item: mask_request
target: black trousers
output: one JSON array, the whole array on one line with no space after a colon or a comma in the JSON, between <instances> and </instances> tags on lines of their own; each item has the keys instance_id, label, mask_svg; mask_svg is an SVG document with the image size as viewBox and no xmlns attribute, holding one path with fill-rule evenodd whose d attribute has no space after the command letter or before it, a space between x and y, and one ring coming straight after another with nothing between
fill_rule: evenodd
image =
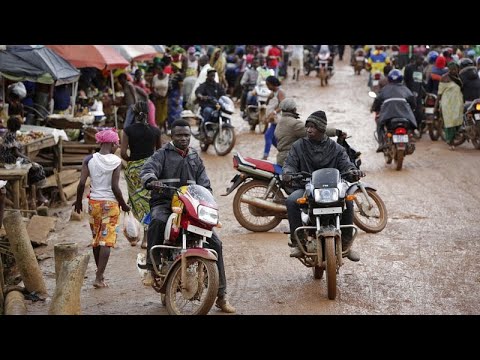
<instances>
[{"instance_id":1,"label":"black trousers","mask_svg":"<svg viewBox=\"0 0 480 360\"><path fill-rule=\"evenodd\" d=\"M294 230L302 226L301 214L300 205L296 201L297 199L302 197L304 193L304 189L299 189L301 190L296 190L287 197L286 204L291 235L293 239ZM353 224L353 201L346 201L346 208L342 215L340 223L342 225L349 225ZM347 246L352 242L353 228L346 228L342 230L342 245ZM291 242L295 245L294 241Z\"/></svg>"},{"instance_id":2,"label":"black trousers","mask_svg":"<svg viewBox=\"0 0 480 360\"><path fill-rule=\"evenodd\" d=\"M148 228L147 249L147 258L146 262L152 264L151 260L148 255L152 247L156 245L162 245L164 241L164 234L167 220L171 213L171 204L154 206L151 210L151 221ZM217 296L221 297L226 294L226 280L223 256L222 243L214 231L212 236L205 247L210 248L216 251L218 255L217 264L219 275L219 286ZM154 254L155 261L158 265L160 261L160 252L156 251Z\"/></svg>"}]
</instances>

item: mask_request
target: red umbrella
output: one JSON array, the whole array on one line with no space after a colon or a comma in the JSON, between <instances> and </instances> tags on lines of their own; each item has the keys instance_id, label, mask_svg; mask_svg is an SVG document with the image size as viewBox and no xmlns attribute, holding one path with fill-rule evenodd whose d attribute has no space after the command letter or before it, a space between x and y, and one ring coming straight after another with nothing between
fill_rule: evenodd
<instances>
[{"instance_id":1,"label":"red umbrella","mask_svg":"<svg viewBox=\"0 0 480 360\"><path fill-rule=\"evenodd\" d=\"M125 68L129 63L113 48L107 45L46 45L68 61L77 68L90 67L94 67L102 70L106 69L109 70L119 68Z\"/></svg>"}]
</instances>

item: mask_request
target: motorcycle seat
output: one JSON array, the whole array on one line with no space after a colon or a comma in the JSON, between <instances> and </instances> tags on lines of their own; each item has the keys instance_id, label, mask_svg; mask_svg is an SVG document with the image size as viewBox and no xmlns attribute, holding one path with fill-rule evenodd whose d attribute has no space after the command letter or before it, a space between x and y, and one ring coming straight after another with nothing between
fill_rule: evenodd
<instances>
[{"instance_id":1,"label":"motorcycle seat","mask_svg":"<svg viewBox=\"0 0 480 360\"><path fill-rule=\"evenodd\" d=\"M394 129L398 127L404 127L408 129L410 128L410 122L408 119L402 118L394 118L387 121L387 128L392 129Z\"/></svg>"},{"instance_id":2,"label":"motorcycle seat","mask_svg":"<svg viewBox=\"0 0 480 360\"><path fill-rule=\"evenodd\" d=\"M282 174L282 167L269 161L256 159L248 157L246 157L245 160L255 165L257 169L277 174Z\"/></svg>"}]
</instances>

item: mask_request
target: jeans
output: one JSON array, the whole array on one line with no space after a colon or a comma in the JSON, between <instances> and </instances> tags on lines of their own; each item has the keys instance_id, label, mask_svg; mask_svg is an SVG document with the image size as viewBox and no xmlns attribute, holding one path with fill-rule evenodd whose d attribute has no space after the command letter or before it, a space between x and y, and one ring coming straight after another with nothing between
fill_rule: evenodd
<instances>
[{"instance_id":1,"label":"jeans","mask_svg":"<svg viewBox=\"0 0 480 360\"><path fill-rule=\"evenodd\" d=\"M286 202L287 211L291 235L292 239L296 228L303 226L301 218L301 214L300 205L295 201L299 198L303 197L305 190L299 189L290 194L287 199ZM342 225L349 225L353 224L353 201L346 201L346 208L342 215L340 223ZM353 228L346 228L341 230L342 232L342 245L347 246L352 242ZM296 243L292 240L292 244Z\"/></svg>"},{"instance_id":2,"label":"jeans","mask_svg":"<svg viewBox=\"0 0 480 360\"><path fill-rule=\"evenodd\" d=\"M168 204L154 206L151 210L151 221L148 228L147 247L147 264L152 264L150 257L148 255L152 246L163 244L164 234L167 220L171 213L171 206L169 202ZM219 286L217 296L222 298L226 293L226 278L223 257L222 243L214 231L211 237L205 247L210 248L216 251L218 255L217 264L219 275ZM154 257L157 264L160 262L160 256L159 251L154 251Z\"/></svg>"},{"instance_id":3,"label":"jeans","mask_svg":"<svg viewBox=\"0 0 480 360\"><path fill-rule=\"evenodd\" d=\"M212 114L215 109L209 106L208 106L202 109L202 111L203 123L208 122L210 119Z\"/></svg>"},{"instance_id":4,"label":"jeans","mask_svg":"<svg viewBox=\"0 0 480 360\"><path fill-rule=\"evenodd\" d=\"M268 156L272 145L276 147L277 145L277 141L274 135L274 134L277 124L271 123L264 136L265 138L264 156Z\"/></svg>"}]
</instances>

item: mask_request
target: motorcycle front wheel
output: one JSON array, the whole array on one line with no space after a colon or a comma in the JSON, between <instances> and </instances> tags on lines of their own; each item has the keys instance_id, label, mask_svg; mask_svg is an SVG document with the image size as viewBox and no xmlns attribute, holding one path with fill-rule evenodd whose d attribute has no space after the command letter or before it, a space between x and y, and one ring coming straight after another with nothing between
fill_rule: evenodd
<instances>
[{"instance_id":1,"label":"motorcycle front wheel","mask_svg":"<svg viewBox=\"0 0 480 360\"><path fill-rule=\"evenodd\" d=\"M169 315L206 315L213 305L217 296L219 281L218 269L215 261L209 260L199 257L189 257L187 260L187 276L182 287L181 274L181 261L176 263L167 281L167 286L165 296L166 307Z\"/></svg>"},{"instance_id":2,"label":"motorcycle front wheel","mask_svg":"<svg viewBox=\"0 0 480 360\"><path fill-rule=\"evenodd\" d=\"M336 283L337 257L335 254L335 237L325 237L325 248L326 270L326 275L327 287L328 299L335 300L336 296Z\"/></svg>"},{"instance_id":3,"label":"motorcycle front wheel","mask_svg":"<svg viewBox=\"0 0 480 360\"><path fill-rule=\"evenodd\" d=\"M221 131L216 133L213 142L216 153L220 156L223 156L229 153L233 148L235 144L236 138L234 128L228 127L223 127Z\"/></svg>"},{"instance_id":4,"label":"motorcycle front wheel","mask_svg":"<svg viewBox=\"0 0 480 360\"><path fill-rule=\"evenodd\" d=\"M387 223L387 210L383 201L375 191L371 189L365 189L371 203L373 204L371 208L361 189L357 189L354 194L355 195L354 204L354 216L353 220L355 225L367 233L377 233L383 230Z\"/></svg>"},{"instance_id":5,"label":"motorcycle front wheel","mask_svg":"<svg viewBox=\"0 0 480 360\"><path fill-rule=\"evenodd\" d=\"M264 182L259 180L252 180L240 186L235 195L233 202L233 206L234 216L240 224L242 226L248 230L255 232L266 232L273 229L282 221L282 217L272 216L265 216L262 214L262 210L252 205L242 202L241 201L242 196L246 195L259 198L263 198L268 186L268 182ZM277 188L275 187L267 197L267 200L273 201Z\"/></svg>"}]
</instances>

